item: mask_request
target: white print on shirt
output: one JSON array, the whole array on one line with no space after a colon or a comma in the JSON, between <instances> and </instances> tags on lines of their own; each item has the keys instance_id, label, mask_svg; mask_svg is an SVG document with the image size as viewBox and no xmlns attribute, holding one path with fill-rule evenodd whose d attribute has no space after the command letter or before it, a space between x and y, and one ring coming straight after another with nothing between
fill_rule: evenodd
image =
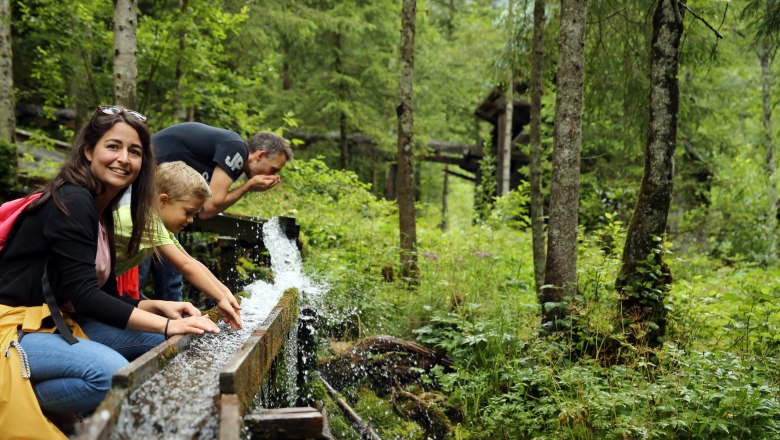
<instances>
[{"instance_id":1,"label":"white print on shirt","mask_svg":"<svg viewBox=\"0 0 780 440\"><path fill-rule=\"evenodd\" d=\"M207 172L203 172L202 174L204 178L208 183L209 180L209 173Z\"/></svg>"},{"instance_id":2,"label":"white print on shirt","mask_svg":"<svg viewBox=\"0 0 780 440\"><path fill-rule=\"evenodd\" d=\"M227 166L231 168L233 170L239 170L242 168L243 164L243 160L240 154L236 153L231 159L229 156L226 156L225 162Z\"/></svg>"}]
</instances>

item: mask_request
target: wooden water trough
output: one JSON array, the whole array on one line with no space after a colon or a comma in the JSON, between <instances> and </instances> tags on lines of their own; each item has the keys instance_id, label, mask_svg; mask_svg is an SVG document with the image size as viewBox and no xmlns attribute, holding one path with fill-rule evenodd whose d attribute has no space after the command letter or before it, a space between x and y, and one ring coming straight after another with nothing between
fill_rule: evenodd
<instances>
[{"instance_id":1,"label":"wooden water trough","mask_svg":"<svg viewBox=\"0 0 780 440\"><path fill-rule=\"evenodd\" d=\"M249 412L251 404L290 332L297 330L299 292L295 289L288 289L261 325L256 328L248 339L215 378L219 383L220 395L218 401L219 439L236 440L242 438L241 432L244 414ZM127 396L163 367L174 356L187 349L193 337L189 335L180 335L169 339L115 373L112 380L112 388L92 416L78 426L76 438L85 440L108 439L116 425L118 415ZM321 413L309 408L288 408L273 410L259 410L247 415L247 424L252 427L252 432L285 432L281 437L270 435L276 438L321 438L324 421Z\"/></svg>"},{"instance_id":2,"label":"wooden water trough","mask_svg":"<svg viewBox=\"0 0 780 440\"><path fill-rule=\"evenodd\" d=\"M297 289L288 289L266 318L214 379L219 381L218 411L219 439L242 439L242 427L245 423L255 438L328 438L323 435L324 418L320 412L312 408L251 409L254 399L291 331L297 331L299 315L299 293ZM109 439L115 427L120 411L127 396L160 370L174 357L187 349L194 337L190 335L179 335L169 339L115 373L112 379L112 388L93 415L77 426L75 439ZM261 230L263 222L247 217L222 214L206 221L196 221L191 230L221 234L220 245L227 243L228 253L222 249L220 267L225 268L234 267L234 253L229 251L238 244L245 247L263 247ZM279 223L289 239L297 238L300 230L294 218L282 217ZM220 273L220 277L227 277L228 273Z\"/></svg>"},{"instance_id":3,"label":"wooden water trough","mask_svg":"<svg viewBox=\"0 0 780 440\"><path fill-rule=\"evenodd\" d=\"M292 289L287 291L262 325L256 329L250 337L221 371L219 376L220 392L219 439L224 440L236 440L241 438L243 425L249 428L252 438L318 439L325 438L325 421L323 415L318 410L308 407L272 409L253 409L252 405L265 378L271 369L273 360L281 349L289 333L298 322L298 292Z\"/></svg>"}]
</instances>

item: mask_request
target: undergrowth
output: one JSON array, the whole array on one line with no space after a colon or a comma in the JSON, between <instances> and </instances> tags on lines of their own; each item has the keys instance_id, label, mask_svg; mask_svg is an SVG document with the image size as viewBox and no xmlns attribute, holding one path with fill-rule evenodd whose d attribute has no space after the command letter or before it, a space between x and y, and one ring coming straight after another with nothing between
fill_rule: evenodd
<instances>
[{"instance_id":1,"label":"undergrowth","mask_svg":"<svg viewBox=\"0 0 780 440\"><path fill-rule=\"evenodd\" d=\"M608 341L620 340L618 297L614 287L625 230L617 215L604 214L599 221L600 229L582 231L578 264L580 295L571 307L581 318L581 338L539 338L540 309L533 284L530 232L524 230L522 213L503 202L500 221L466 222L442 232L437 210L424 206L419 207L418 246L421 278L418 288L411 291L393 275L398 273L398 214L394 203L376 199L353 173L330 170L319 160L293 162L283 173L284 189L245 197L235 209L254 216L296 216L304 243L307 270L326 279L332 288L319 305L332 337L355 339L374 334L392 334L444 352L454 363L450 370L437 367L424 380L426 385L447 393L446 413L459 415L447 437L460 439L517 438L559 439L724 438L780 438L780 375L776 367L780 346L780 274L777 267L721 260L701 254L675 255L673 245L667 258L674 280L665 303L669 313L669 328L662 346L653 350L622 346L621 362L606 362L599 349ZM405 438L391 429L384 432L392 438Z\"/></svg>"}]
</instances>

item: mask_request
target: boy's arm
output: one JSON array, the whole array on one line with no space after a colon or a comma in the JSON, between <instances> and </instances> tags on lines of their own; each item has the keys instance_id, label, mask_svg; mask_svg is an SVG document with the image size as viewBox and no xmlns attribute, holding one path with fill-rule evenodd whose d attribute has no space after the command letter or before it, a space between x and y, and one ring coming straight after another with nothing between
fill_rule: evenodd
<instances>
[{"instance_id":1,"label":"boy's arm","mask_svg":"<svg viewBox=\"0 0 780 440\"><path fill-rule=\"evenodd\" d=\"M242 323L237 311L233 307L230 301L231 294L229 298L212 280L209 276L216 279L206 267L173 244L156 247L162 257L171 263L194 287L208 295L216 301L221 312L226 321L234 328L242 328Z\"/></svg>"}]
</instances>

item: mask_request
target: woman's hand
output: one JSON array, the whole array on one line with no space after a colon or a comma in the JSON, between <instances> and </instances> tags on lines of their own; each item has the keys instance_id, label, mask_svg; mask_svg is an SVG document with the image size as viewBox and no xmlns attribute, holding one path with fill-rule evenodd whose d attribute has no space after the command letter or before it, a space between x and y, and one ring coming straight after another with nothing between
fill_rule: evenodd
<instances>
[{"instance_id":1,"label":"woman's hand","mask_svg":"<svg viewBox=\"0 0 780 440\"><path fill-rule=\"evenodd\" d=\"M230 325L234 329L239 329L243 327L243 324L240 318L238 311L240 308L232 295L226 295L223 299L219 301L217 305L224 321ZM229 301L233 298L233 302Z\"/></svg>"},{"instance_id":2,"label":"woman's hand","mask_svg":"<svg viewBox=\"0 0 780 440\"><path fill-rule=\"evenodd\" d=\"M219 327L207 316L190 316L190 317L178 319L171 319L167 325L167 332L165 335L168 337L181 334L189 334L218 333L220 332Z\"/></svg>"},{"instance_id":3,"label":"woman's hand","mask_svg":"<svg viewBox=\"0 0 780 440\"><path fill-rule=\"evenodd\" d=\"M139 303L139 308L172 319L178 319L184 316L192 316L197 317L203 314L189 302L181 302L158 300L144 300Z\"/></svg>"}]
</instances>

